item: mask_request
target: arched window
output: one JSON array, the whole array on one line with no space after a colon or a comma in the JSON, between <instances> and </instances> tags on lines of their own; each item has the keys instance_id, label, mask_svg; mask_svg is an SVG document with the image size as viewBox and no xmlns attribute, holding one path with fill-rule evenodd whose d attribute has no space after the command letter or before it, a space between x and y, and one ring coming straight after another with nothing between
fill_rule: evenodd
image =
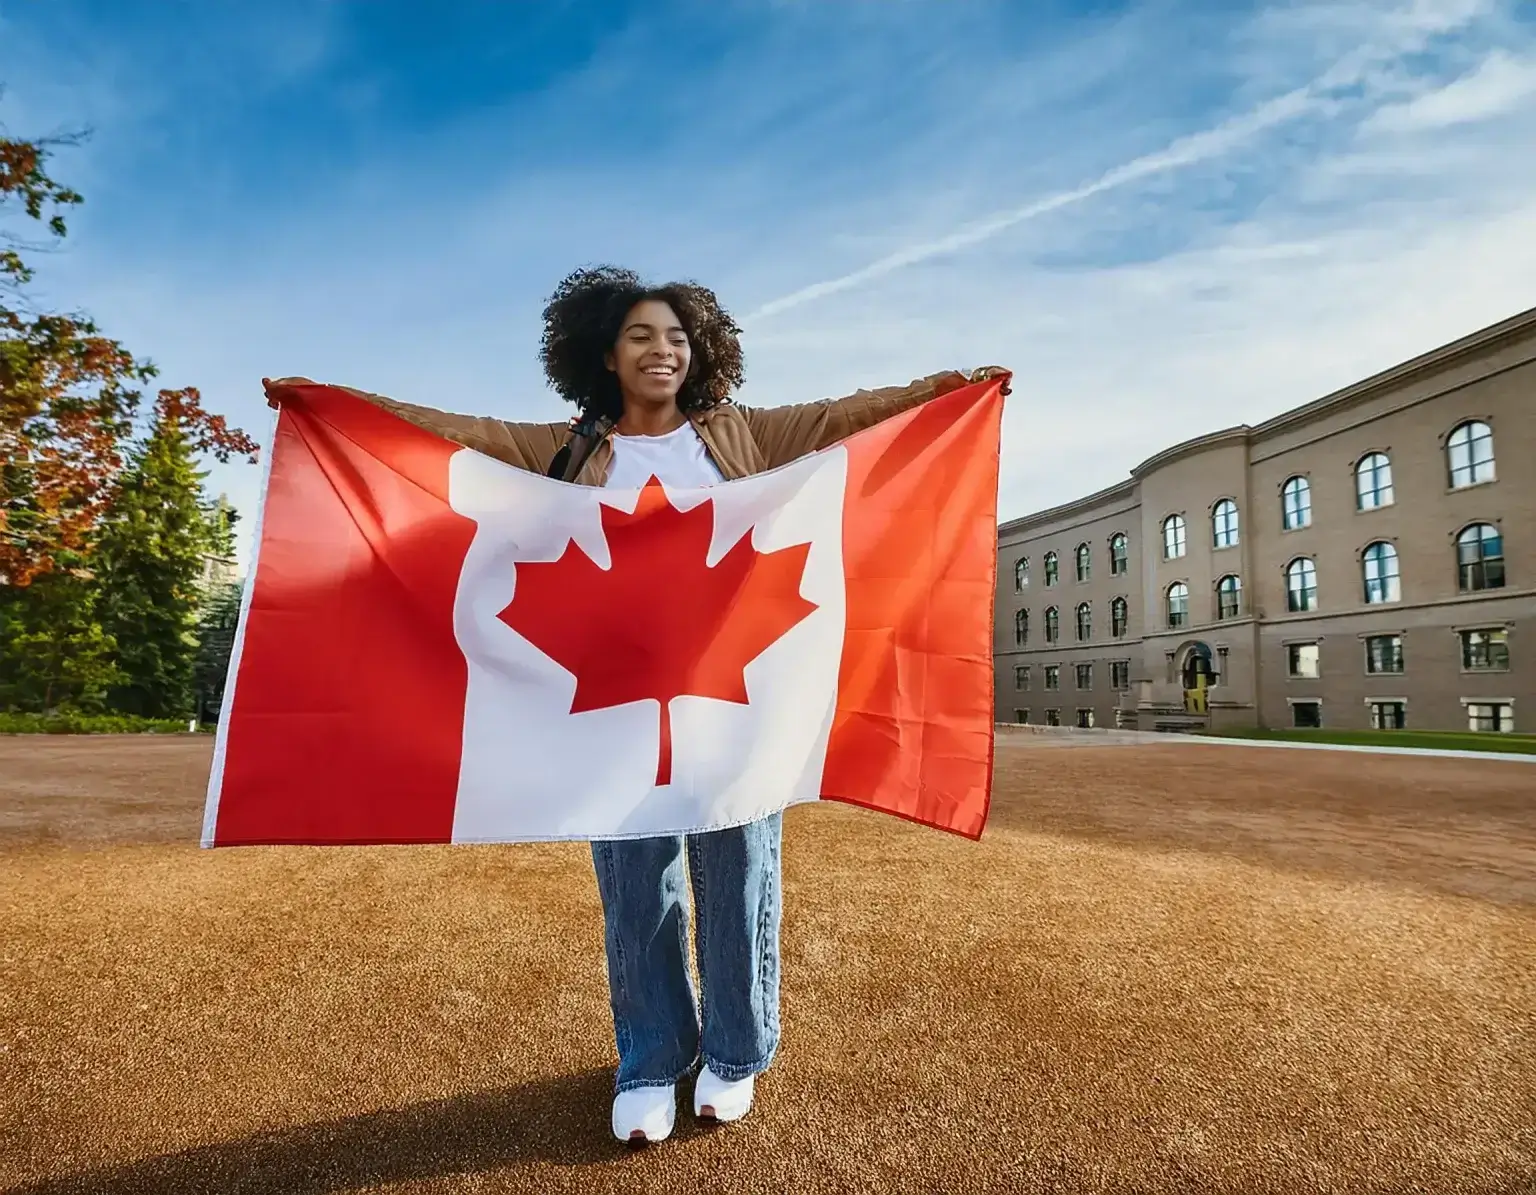
<instances>
[{"instance_id":1,"label":"arched window","mask_svg":"<svg viewBox=\"0 0 1536 1195\"><path fill-rule=\"evenodd\" d=\"M1053 606L1047 609L1045 613L1045 637L1047 642L1054 643L1059 640L1059 613L1058 608Z\"/></svg>"},{"instance_id":2,"label":"arched window","mask_svg":"<svg viewBox=\"0 0 1536 1195\"><path fill-rule=\"evenodd\" d=\"M1091 639L1092 629L1091 605L1085 602L1077 606L1076 613L1076 632L1078 641L1087 641Z\"/></svg>"},{"instance_id":3,"label":"arched window","mask_svg":"<svg viewBox=\"0 0 1536 1195\"><path fill-rule=\"evenodd\" d=\"M1027 588L1029 583L1029 562L1027 557L1019 557L1014 564L1014 580L1015 592L1021 592Z\"/></svg>"},{"instance_id":4,"label":"arched window","mask_svg":"<svg viewBox=\"0 0 1536 1195\"><path fill-rule=\"evenodd\" d=\"M1128 632L1128 601L1122 597L1117 597L1112 602L1112 635L1116 638L1123 638Z\"/></svg>"},{"instance_id":5,"label":"arched window","mask_svg":"<svg viewBox=\"0 0 1536 1195\"><path fill-rule=\"evenodd\" d=\"M1464 592L1502 588L1505 584L1505 564L1500 530L1492 524L1478 523L1467 527L1458 534L1456 544L1459 588Z\"/></svg>"},{"instance_id":6,"label":"arched window","mask_svg":"<svg viewBox=\"0 0 1536 1195\"><path fill-rule=\"evenodd\" d=\"M1044 582L1047 587L1056 585L1058 578L1058 558L1056 552L1047 552L1044 558Z\"/></svg>"},{"instance_id":7,"label":"arched window","mask_svg":"<svg viewBox=\"0 0 1536 1195\"><path fill-rule=\"evenodd\" d=\"M1286 569L1287 593L1287 610L1295 612L1316 610L1318 602L1318 588L1315 562L1309 558L1301 557L1290 562Z\"/></svg>"},{"instance_id":8,"label":"arched window","mask_svg":"<svg viewBox=\"0 0 1536 1195\"><path fill-rule=\"evenodd\" d=\"M1091 570L1091 552L1088 543L1082 543L1077 546L1075 556L1076 580L1081 583L1089 581Z\"/></svg>"},{"instance_id":9,"label":"arched window","mask_svg":"<svg viewBox=\"0 0 1536 1195\"><path fill-rule=\"evenodd\" d=\"M1311 514L1310 483L1305 477L1293 476L1286 481L1282 488L1283 529L1290 530L1311 526Z\"/></svg>"},{"instance_id":10,"label":"arched window","mask_svg":"<svg viewBox=\"0 0 1536 1195\"><path fill-rule=\"evenodd\" d=\"M1189 592L1188 585L1182 581L1171 584L1166 591L1166 605L1167 623L1170 628L1182 627L1188 624L1189 616Z\"/></svg>"},{"instance_id":11,"label":"arched window","mask_svg":"<svg viewBox=\"0 0 1536 1195\"><path fill-rule=\"evenodd\" d=\"M1380 452L1373 452L1360 459L1355 468L1357 500L1357 509L1364 511L1392 504L1394 500L1391 465L1387 455Z\"/></svg>"},{"instance_id":12,"label":"arched window","mask_svg":"<svg viewBox=\"0 0 1536 1195\"><path fill-rule=\"evenodd\" d=\"M1165 559L1175 559L1185 556L1187 544L1187 532L1185 520L1182 515L1170 515L1162 522L1163 554Z\"/></svg>"},{"instance_id":13,"label":"arched window","mask_svg":"<svg viewBox=\"0 0 1536 1195\"><path fill-rule=\"evenodd\" d=\"M1023 646L1028 643L1029 629L1029 614L1027 610L1021 609L1016 612L1014 620L1015 624L1015 636L1016 646Z\"/></svg>"},{"instance_id":14,"label":"arched window","mask_svg":"<svg viewBox=\"0 0 1536 1195\"><path fill-rule=\"evenodd\" d=\"M1128 541L1126 535L1122 533L1116 533L1110 538L1111 575L1124 575L1128 570Z\"/></svg>"},{"instance_id":15,"label":"arched window","mask_svg":"<svg viewBox=\"0 0 1536 1195\"><path fill-rule=\"evenodd\" d=\"M1241 610L1241 583L1238 576L1229 574L1221 578L1217 584L1218 610L1218 619L1228 619L1238 617Z\"/></svg>"},{"instance_id":16,"label":"arched window","mask_svg":"<svg viewBox=\"0 0 1536 1195\"><path fill-rule=\"evenodd\" d=\"M1239 541L1239 517L1237 504L1230 499L1222 499L1212 509L1213 543L1215 548L1226 548L1236 546Z\"/></svg>"},{"instance_id":17,"label":"arched window","mask_svg":"<svg viewBox=\"0 0 1536 1195\"><path fill-rule=\"evenodd\" d=\"M1367 545L1362 556L1362 565L1365 601L1369 604L1395 602L1401 599L1398 556L1395 547L1390 543L1380 541Z\"/></svg>"},{"instance_id":18,"label":"arched window","mask_svg":"<svg viewBox=\"0 0 1536 1195\"><path fill-rule=\"evenodd\" d=\"M1460 488L1495 480L1495 465L1492 429L1487 423L1480 421L1467 421L1454 428L1447 440L1448 471L1452 488Z\"/></svg>"}]
</instances>

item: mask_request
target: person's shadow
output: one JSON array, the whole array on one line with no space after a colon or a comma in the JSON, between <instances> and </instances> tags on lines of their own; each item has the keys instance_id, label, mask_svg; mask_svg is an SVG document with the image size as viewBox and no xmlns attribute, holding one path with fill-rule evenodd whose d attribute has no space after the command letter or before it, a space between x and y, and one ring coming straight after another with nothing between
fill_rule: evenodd
<instances>
[{"instance_id":1,"label":"person's shadow","mask_svg":"<svg viewBox=\"0 0 1536 1195\"><path fill-rule=\"evenodd\" d=\"M88 1172L60 1176L9 1189L8 1195L165 1195L169 1192L282 1193L289 1195L315 1195L417 1179L502 1170L535 1160L569 1166L622 1158L627 1147L612 1138L608 1122L613 1082L611 1069L596 1069L576 1074L307 1125L132 1161Z\"/></svg>"}]
</instances>

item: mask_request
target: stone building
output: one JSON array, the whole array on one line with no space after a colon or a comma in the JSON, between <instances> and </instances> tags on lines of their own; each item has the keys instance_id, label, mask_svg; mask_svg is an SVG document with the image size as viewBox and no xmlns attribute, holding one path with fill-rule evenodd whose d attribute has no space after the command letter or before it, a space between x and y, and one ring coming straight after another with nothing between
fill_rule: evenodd
<instances>
[{"instance_id":1,"label":"stone building","mask_svg":"<svg viewBox=\"0 0 1536 1195\"><path fill-rule=\"evenodd\" d=\"M1072 503L1000 525L995 628L997 720L1174 730L1229 726L1446 729L1536 732L1536 308L1263 423L1224 430L1171 447L1137 466L1127 481Z\"/></svg>"}]
</instances>

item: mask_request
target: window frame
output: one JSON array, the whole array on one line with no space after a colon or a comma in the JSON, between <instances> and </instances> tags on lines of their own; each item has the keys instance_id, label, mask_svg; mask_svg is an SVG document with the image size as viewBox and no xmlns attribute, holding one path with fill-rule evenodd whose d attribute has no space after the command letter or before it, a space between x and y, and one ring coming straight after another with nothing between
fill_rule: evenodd
<instances>
[{"instance_id":1,"label":"window frame","mask_svg":"<svg viewBox=\"0 0 1536 1195\"><path fill-rule=\"evenodd\" d=\"M1084 692L1093 692L1093 662L1079 662L1074 665L1075 691ZM1082 683L1086 676L1087 684Z\"/></svg>"},{"instance_id":2,"label":"window frame","mask_svg":"<svg viewBox=\"0 0 1536 1195\"><path fill-rule=\"evenodd\" d=\"M1506 588L1508 583L1507 559L1503 551L1504 532L1498 523L1479 519L1466 524L1455 533L1453 544L1456 562L1458 592L1466 594L1484 592ZM1478 555L1476 560L1469 563L1463 559L1463 541L1468 532L1485 528L1492 530L1499 549L1497 555L1489 555L1482 550L1489 541L1488 537L1480 535L1477 541ZM1469 569L1478 570L1475 575L1482 577L1482 584L1470 586L1466 583ZM1498 580L1496 584L1489 584L1489 562L1496 563Z\"/></svg>"},{"instance_id":3,"label":"window frame","mask_svg":"<svg viewBox=\"0 0 1536 1195\"><path fill-rule=\"evenodd\" d=\"M1282 483L1280 489L1282 520L1282 532L1288 532L1302 530L1312 526L1312 500L1310 478L1306 473L1289 475ZM1291 510L1288 504L1288 491L1294 482L1297 485L1301 500L1296 503L1299 515L1299 522L1291 523Z\"/></svg>"},{"instance_id":4,"label":"window frame","mask_svg":"<svg viewBox=\"0 0 1536 1195\"><path fill-rule=\"evenodd\" d=\"M1487 626L1457 628L1458 656L1461 673L1469 675L1508 673L1512 668L1508 626ZM1469 653L1470 637L1478 635L1489 637L1484 646L1486 657L1490 662L1484 666L1469 663ZM1502 663L1491 662L1497 655L1502 655ZM1497 641L1491 636L1498 636Z\"/></svg>"},{"instance_id":5,"label":"window frame","mask_svg":"<svg viewBox=\"0 0 1536 1195\"><path fill-rule=\"evenodd\" d=\"M1449 491L1465 490L1497 481L1497 461L1496 438L1491 417L1471 416L1457 421L1446 434L1443 446ZM1487 461L1488 473L1486 477L1475 476L1479 464L1472 456L1472 446L1478 437L1468 436L1466 443L1468 461L1466 469L1472 475L1469 481L1458 483L1456 479L1457 467L1453 460L1453 452L1458 446L1455 442L1458 433L1464 429L1478 427L1486 430L1489 452Z\"/></svg>"},{"instance_id":6,"label":"window frame","mask_svg":"<svg viewBox=\"0 0 1536 1195\"><path fill-rule=\"evenodd\" d=\"M1054 551L1048 551L1043 558L1043 567L1044 585L1048 588L1055 587L1059 582L1059 555Z\"/></svg>"},{"instance_id":7,"label":"window frame","mask_svg":"<svg viewBox=\"0 0 1536 1195\"><path fill-rule=\"evenodd\" d=\"M1189 603L1190 590L1187 581L1176 580L1163 587L1163 610L1167 630L1186 629L1191 625ZM1182 589L1181 599L1183 604L1182 616L1176 620L1174 615L1173 602L1175 589Z\"/></svg>"},{"instance_id":8,"label":"window frame","mask_svg":"<svg viewBox=\"0 0 1536 1195\"><path fill-rule=\"evenodd\" d=\"M1188 530L1187 519L1181 511L1166 514L1160 524L1162 559L1168 561L1184 558L1188 553ZM1170 552L1170 530L1176 525L1177 533L1174 537L1178 551Z\"/></svg>"},{"instance_id":9,"label":"window frame","mask_svg":"<svg viewBox=\"0 0 1536 1195\"><path fill-rule=\"evenodd\" d=\"M1129 567L1129 538L1126 532L1113 532L1109 538L1110 576L1128 575ZM1122 547L1121 554L1117 557L1115 549L1117 540Z\"/></svg>"},{"instance_id":10,"label":"window frame","mask_svg":"<svg viewBox=\"0 0 1536 1195\"><path fill-rule=\"evenodd\" d=\"M1381 731L1407 730L1407 718L1408 702L1406 698L1372 696L1364 699L1372 730ZM1399 713L1399 723L1394 726L1378 726L1378 706L1397 706Z\"/></svg>"},{"instance_id":11,"label":"window frame","mask_svg":"<svg viewBox=\"0 0 1536 1195\"><path fill-rule=\"evenodd\" d=\"M1092 606L1090 602L1085 601L1078 604L1074 611L1074 628L1077 642L1087 643L1092 641Z\"/></svg>"},{"instance_id":12,"label":"window frame","mask_svg":"<svg viewBox=\"0 0 1536 1195\"><path fill-rule=\"evenodd\" d=\"M1283 643L1286 654L1286 679L1291 680L1313 681L1322 679L1320 641L1316 640L1300 640ZM1311 674L1295 671L1293 653L1298 649L1310 647L1314 651L1315 672Z\"/></svg>"},{"instance_id":13,"label":"window frame","mask_svg":"<svg viewBox=\"0 0 1536 1195\"><path fill-rule=\"evenodd\" d=\"M1292 729L1324 729L1323 706L1323 699L1319 697L1304 697L1302 698L1288 698L1287 702L1292 712ZM1296 710L1302 706L1315 707L1317 720L1314 725L1303 726L1296 720Z\"/></svg>"},{"instance_id":14,"label":"window frame","mask_svg":"<svg viewBox=\"0 0 1536 1195\"><path fill-rule=\"evenodd\" d=\"M1217 622L1242 617L1242 590L1240 573L1226 573L1219 578L1215 585ZM1225 587L1228 581L1233 582L1232 592L1234 597L1234 603L1230 614L1226 612L1227 607L1224 603Z\"/></svg>"},{"instance_id":15,"label":"window frame","mask_svg":"<svg viewBox=\"0 0 1536 1195\"><path fill-rule=\"evenodd\" d=\"M1293 557L1284 567L1287 613L1316 613L1320 606L1320 586L1318 578L1318 571L1315 557L1303 554ZM1291 582L1292 570L1299 564L1309 565L1312 579L1310 584L1311 604L1299 606L1293 604L1294 594L1299 591L1293 589ZM1308 588L1304 587L1299 592L1306 593Z\"/></svg>"},{"instance_id":16,"label":"window frame","mask_svg":"<svg viewBox=\"0 0 1536 1195\"><path fill-rule=\"evenodd\" d=\"M1045 610L1044 624L1045 642L1054 644L1060 641L1059 606L1052 605Z\"/></svg>"},{"instance_id":17,"label":"window frame","mask_svg":"<svg viewBox=\"0 0 1536 1195\"><path fill-rule=\"evenodd\" d=\"M1517 732L1515 717L1515 699L1511 697L1482 697L1470 698L1462 697L1459 702L1467 712L1469 731L1477 733L1504 734L1513 734ZM1484 707L1507 710L1509 725L1505 727L1484 728L1473 725L1472 709Z\"/></svg>"},{"instance_id":18,"label":"window frame","mask_svg":"<svg viewBox=\"0 0 1536 1195\"><path fill-rule=\"evenodd\" d=\"M1014 638L1016 647L1023 647L1028 645L1030 629L1030 617L1028 608L1022 608L1014 612Z\"/></svg>"},{"instance_id":19,"label":"window frame","mask_svg":"<svg viewBox=\"0 0 1536 1195\"><path fill-rule=\"evenodd\" d=\"M1091 561L1091 545L1085 540L1074 549L1074 566L1075 584L1087 584L1091 579L1092 566Z\"/></svg>"},{"instance_id":20,"label":"window frame","mask_svg":"<svg viewBox=\"0 0 1536 1195\"><path fill-rule=\"evenodd\" d=\"M1367 544L1359 554L1363 598L1366 605L1378 605L1393 604L1402 601L1400 555L1394 542L1388 539L1376 539ZM1383 572L1376 580L1381 587L1384 597L1372 598L1372 579L1370 575L1372 559L1384 560L1392 567L1390 572ZM1373 558L1372 549L1386 549Z\"/></svg>"},{"instance_id":21,"label":"window frame","mask_svg":"<svg viewBox=\"0 0 1536 1195\"><path fill-rule=\"evenodd\" d=\"M1386 449L1370 449L1357 458L1350 470L1355 487L1356 513L1366 513L1395 505L1395 487L1390 451ZM1364 472L1367 463L1378 458L1383 462L1383 466L1370 470L1374 487L1370 492L1374 500L1366 505L1366 492L1362 487L1365 476ZM1379 480L1384 470L1386 480L1384 487ZM1385 497L1381 497L1384 489Z\"/></svg>"},{"instance_id":22,"label":"window frame","mask_svg":"<svg viewBox=\"0 0 1536 1195\"><path fill-rule=\"evenodd\" d=\"M1014 562L1014 593L1022 593L1029 587L1029 558L1027 555L1016 558Z\"/></svg>"},{"instance_id":23,"label":"window frame","mask_svg":"<svg viewBox=\"0 0 1536 1195\"><path fill-rule=\"evenodd\" d=\"M1400 632L1379 632L1371 634L1365 634L1360 637L1362 645L1364 675L1371 676L1402 675L1406 672L1405 654L1403 644L1404 635ZM1371 644L1380 640L1394 640L1396 645L1395 658L1398 666L1394 669L1372 669L1372 659Z\"/></svg>"},{"instance_id":24,"label":"window frame","mask_svg":"<svg viewBox=\"0 0 1536 1195\"><path fill-rule=\"evenodd\" d=\"M1220 551L1239 547L1241 543L1241 523L1240 508L1235 498L1228 496L1224 496L1213 503L1210 509L1210 521L1212 533L1212 551ZM1230 507L1230 525L1227 529L1230 533L1230 541L1225 543L1221 541L1222 530L1217 520L1223 507Z\"/></svg>"},{"instance_id":25,"label":"window frame","mask_svg":"<svg viewBox=\"0 0 1536 1195\"><path fill-rule=\"evenodd\" d=\"M1111 633L1112 639L1123 639L1129 635L1129 599L1122 595L1118 595L1111 600ZM1124 619L1117 623L1116 616L1117 608L1124 611ZM1114 629L1117 625L1121 628L1118 632Z\"/></svg>"}]
</instances>

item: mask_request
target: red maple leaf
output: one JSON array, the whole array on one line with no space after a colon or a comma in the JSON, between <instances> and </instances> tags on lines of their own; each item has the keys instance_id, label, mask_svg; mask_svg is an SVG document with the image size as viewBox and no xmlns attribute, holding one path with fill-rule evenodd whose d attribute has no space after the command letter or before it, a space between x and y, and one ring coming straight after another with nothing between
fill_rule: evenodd
<instances>
[{"instance_id":1,"label":"red maple leaf","mask_svg":"<svg viewBox=\"0 0 1536 1195\"><path fill-rule=\"evenodd\" d=\"M577 677L571 714L652 699L661 703L657 785L670 784L672 755L670 701L685 694L747 705L744 667L818 607L799 594L809 543L759 554L746 532L712 568L706 562L714 528L713 503L707 499L685 512L672 506L655 476L645 483L633 514L603 504L600 516L612 563L607 570L597 565L572 540L557 561L518 563L513 600L498 617L541 651Z\"/></svg>"}]
</instances>

